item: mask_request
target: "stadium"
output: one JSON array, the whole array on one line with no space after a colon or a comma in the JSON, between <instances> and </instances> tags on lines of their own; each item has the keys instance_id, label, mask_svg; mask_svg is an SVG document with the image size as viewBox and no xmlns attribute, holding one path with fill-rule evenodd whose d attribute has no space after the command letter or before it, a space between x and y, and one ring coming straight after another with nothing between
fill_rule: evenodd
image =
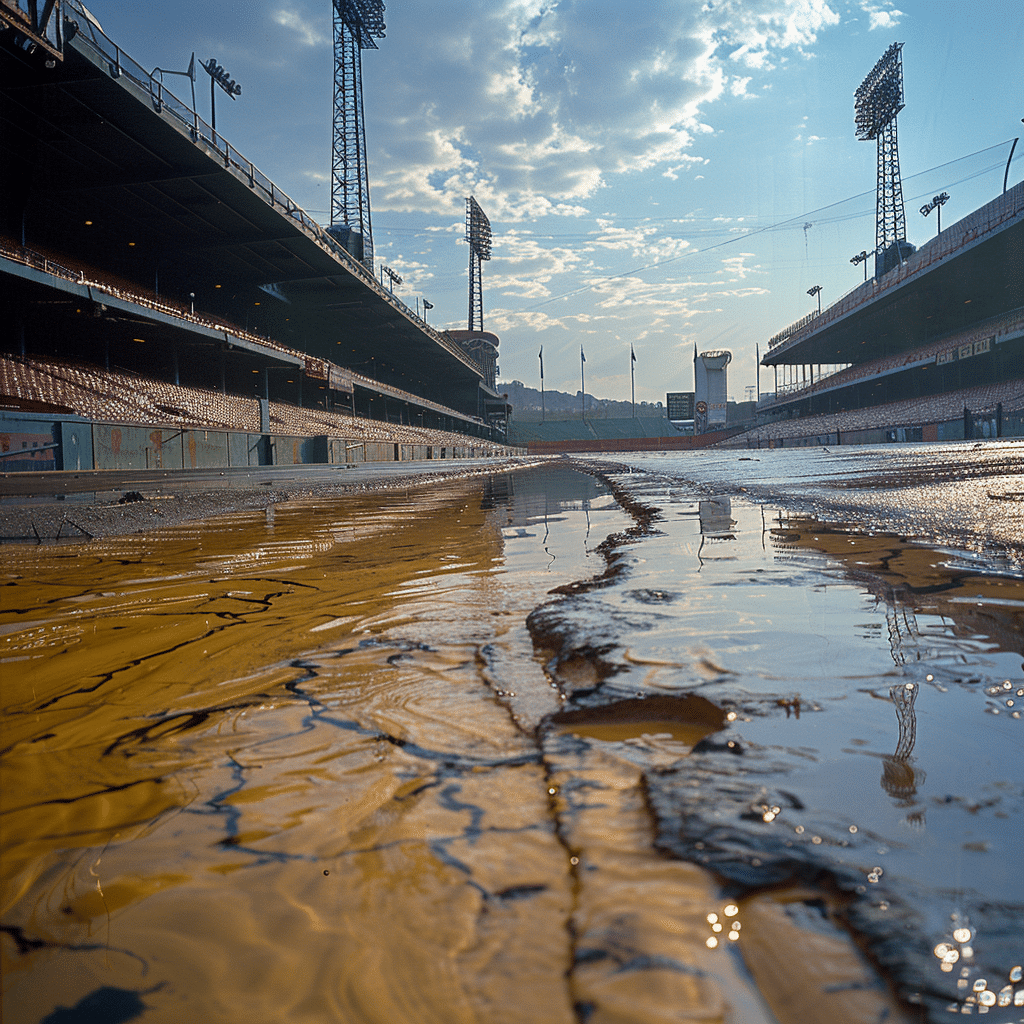
<instances>
[{"instance_id":1,"label":"stadium","mask_svg":"<svg viewBox=\"0 0 1024 1024\"><path fill-rule=\"evenodd\" d=\"M0 172L0 473L70 469L171 469L490 457L515 453L688 448L719 444L753 447L1022 436L1024 422L1024 184L1014 185L916 250L906 243L896 147L885 140L903 101L896 43L861 87L881 88L882 101L858 92L858 132L879 139L879 202L874 275L823 310L819 309L769 338L761 363L755 422L732 423L721 395L693 437L682 436L661 418L509 425L510 405L497 386L498 337L483 330L479 261L490 258L490 225L474 199L467 199L467 239L471 248L469 330L437 331L375 277L365 178L354 185L358 209L340 212L322 227L186 103L109 39L79 0L42 5L6 0L0 5L0 129L5 156ZM234 87L211 58L211 86ZM368 0L359 10L384 10Z\"/></svg>"},{"instance_id":2,"label":"stadium","mask_svg":"<svg viewBox=\"0 0 1024 1024\"><path fill-rule=\"evenodd\" d=\"M4 158L0 172L0 316L4 325L0 359L0 471L175 468L468 458L513 454L506 442L507 406L495 389L497 339L480 331L438 332L375 278L371 246L345 225L323 228L163 83L119 48L77 1L0 5L0 128Z\"/></svg>"},{"instance_id":3,"label":"stadium","mask_svg":"<svg viewBox=\"0 0 1024 1024\"><path fill-rule=\"evenodd\" d=\"M762 364L774 373L774 390L757 406L762 425L744 440L749 444L874 443L888 441L931 441L1022 435L1024 408L1024 184L1006 190L1016 139L1007 160L1002 194L942 232L941 212L950 195L944 191L919 209L924 217L936 210L937 236L919 249L908 243L897 137L897 116L904 106L902 43L891 44L854 93L854 118L857 139L877 143L875 249L858 253L850 262L864 264L864 283L821 312L819 284L807 291L818 298L818 309L770 339ZM868 280L868 261L874 258L874 276Z\"/></svg>"},{"instance_id":4,"label":"stadium","mask_svg":"<svg viewBox=\"0 0 1024 1024\"><path fill-rule=\"evenodd\" d=\"M948 228L885 273L869 279L821 312L812 313L772 337L760 365L772 374L775 387L762 394L757 409L760 424L732 443L767 445L949 440L1024 435L1024 186L1022 182Z\"/></svg>"}]
</instances>

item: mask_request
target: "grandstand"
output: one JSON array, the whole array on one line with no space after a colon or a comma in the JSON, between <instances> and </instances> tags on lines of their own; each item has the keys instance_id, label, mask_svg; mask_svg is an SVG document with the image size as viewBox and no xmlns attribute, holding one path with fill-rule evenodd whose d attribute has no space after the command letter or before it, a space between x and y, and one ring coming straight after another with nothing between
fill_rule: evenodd
<instances>
[{"instance_id":1,"label":"grandstand","mask_svg":"<svg viewBox=\"0 0 1024 1024\"><path fill-rule=\"evenodd\" d=\"M368 452L401 454L400 443L433 457L504 451L506 406L494 389L493 344L482 366L471 347L425 323L219 134L108 38L75 0L65 0L61 30L41 43L3 14L0 24L0 124L4 153L0 171L0 416L3 437L51 435L57 468L68 422L223 430L259 436L339 436ZM10 471L24 460L0 450L0 471ZM263 460L276 451L270 442L252 446ZM302 445L303 456L329 447Z\"/></svg>"},{"instance_id":2,"label":"grandstand","mask_svg":"<svg viewBox=\"0 0 1024 1024\"><path fill-rule=\"evenodd\" d=\"M1018 184L933 238L890 271L859 286L819 313L809 314L772 338L761 363L775 372L775 391L762 395L757 407L759 425L730 444L811 444L956 439L995 436L1024 436L1024 275L1021 270L1024 247L1024 183Z\"/></svg>"}]
</instances>

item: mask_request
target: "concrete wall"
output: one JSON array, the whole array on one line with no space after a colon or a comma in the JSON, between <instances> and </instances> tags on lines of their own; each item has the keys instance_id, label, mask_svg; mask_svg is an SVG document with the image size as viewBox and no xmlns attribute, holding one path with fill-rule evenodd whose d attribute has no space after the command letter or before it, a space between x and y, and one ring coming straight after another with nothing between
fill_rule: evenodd
<instances>
[{"instance_id":1,"label":"concrete wall","mask_svg":"<svg viewBox=\"0 0 1024 1024\"><path fill-rule=\"evenodd\" d=\"M265 465L330 464L480 458L493 453L483 446L447 446L356 440L322 435L313 437L258 434L222 430L91 422L75 417L56 419L52 414L0 411L0 474L14 472L109 470L176 470ZM504 454L527 454L524 448L505 448Z\"/></svg>"},{"instance_id":2,"label":"concrete wall","mask_svg":"<svg viewBox=\"0 0 1024 1024\"><path fill-rule=\"evenodd\" d=\"M48 471L58 468L60 464L60 424L48 419L17 416L9 419L5 417L0 423L0 472Z\"/></svg>"}]
</instances>

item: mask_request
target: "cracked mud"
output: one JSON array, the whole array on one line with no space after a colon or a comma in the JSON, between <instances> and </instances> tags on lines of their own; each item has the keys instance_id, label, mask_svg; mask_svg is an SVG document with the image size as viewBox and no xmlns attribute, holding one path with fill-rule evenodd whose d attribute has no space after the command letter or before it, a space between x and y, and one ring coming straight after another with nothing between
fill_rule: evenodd
<instances>
[{"instance_id":1,"label":"cracked mud","mask_svg":"<svg viewBox=\"0 0 1024 1024\"><path fill-rule=\"evenodd\" d=\"M1020 579L995 567L953 565L897 538L865 535L604 463L605 480L558 465L413 494L311 499L84 545L5 549L3 622L4 1021L111 1018L146 1021L730 1021L754 1024L945 1019L952 1005L1008 1022L1024 1016L1019 925L1020 739Z\"/></svg>"}]
</instances>

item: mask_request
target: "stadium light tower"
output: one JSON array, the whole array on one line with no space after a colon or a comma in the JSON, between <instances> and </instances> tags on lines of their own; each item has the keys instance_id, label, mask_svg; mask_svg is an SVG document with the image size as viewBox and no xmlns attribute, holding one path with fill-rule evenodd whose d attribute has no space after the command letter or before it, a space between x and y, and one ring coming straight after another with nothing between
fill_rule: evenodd
<instances>
[{"instance_id":1,"label":"stadium light tower","mask_svg":"<svg viewBox=\"0 0 1024 1024\"><path fill-rule=\"evenodd\" d=\"M875 277L880 276L900 263L905 252L913 251L906 241L906 224L899 162L896 118L904 103L901 50L903 43L892 43L855 92L855 129L858 140L877 140Z\"/></svg>"},{"instance_id":2,"label":"stadium light tower","mask_svg":"<svg viewBox=\"0 0 1024 1024\"><path fill-rule=\"evenodd\" d=\"M491 228L489 220L473 196L466 199L466 233L465 237L470 249L469 264L469 310L468 327L470 331L477 330L483 331L482 266L482 261L491 259Z\"/></svg>"},{"instance_id":3,"label":"stadium light tower","mask_svg":"<svg viewBox=\"0 0 1024 1024\"><path fill-rule=\"evenodd\" d=\"M333 0L334 56L335 67L330 232L343 247L372 271L373 251L365 138L361 73L361 50L367 48L377 48L375 40L384 36L384 0Z\"/></svg>"},{"instance_id":4,"label":"stadium light tower","mask_svg":"<svg viewBox=\"0 0 1024 1024\"><path fill-rule=\"evenodd\" d=\"M821 312L821 303L820 296L821 290L821 285L816 284L807 290L807 294L813 298L813 297L817 296L817 303L818 305L817 312L819 316Z\"/></svg>"}]
</instances>

